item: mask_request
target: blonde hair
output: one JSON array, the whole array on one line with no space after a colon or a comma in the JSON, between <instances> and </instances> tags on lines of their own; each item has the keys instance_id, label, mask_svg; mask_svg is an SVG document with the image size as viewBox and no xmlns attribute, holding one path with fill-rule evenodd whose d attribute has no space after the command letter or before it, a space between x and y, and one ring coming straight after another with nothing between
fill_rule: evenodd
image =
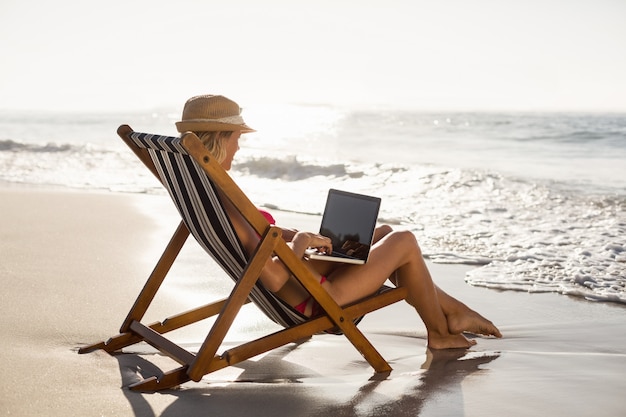
<instances>
[{"instance_id":1,"label":"blonde hair","mask_svg":"<svg viewBox=\"0 0 626 417\"><path fill-rule=\"evenodd\" d=\"M195 132L203 144L207 149L216 159L219 163L223 162L226 157L226 153L225 144L226 140L230 138L233 132L231 131L212 131L208 132Z\"/></svg>"}]
</instances>

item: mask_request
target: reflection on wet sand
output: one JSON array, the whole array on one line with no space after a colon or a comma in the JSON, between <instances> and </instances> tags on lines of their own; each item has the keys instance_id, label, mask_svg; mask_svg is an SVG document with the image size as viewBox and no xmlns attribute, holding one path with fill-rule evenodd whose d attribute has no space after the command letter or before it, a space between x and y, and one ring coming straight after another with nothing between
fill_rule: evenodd
<instances>
[{"instance_id":1,"label":"reflection on wet sand","mask_svg":"<svg viewBox=\"0 0 626 417\"><path fill-rule=\"evenodd\" d=\"M426 350L426 359L418 370L406 372L393 372L388 375L376 374L363 383L363 373L367 371L367 363L353 363L354 375L338 375L335 369L328 369L328 374L321 374L306 366L287 360L287 356L299 346L293 345L273 351L260 359L243 362L237 366L242 372L232 381L220 381L202 380L209 385L197 384L160 393L177 397L160 415L152 411L143 394L124 390L135 415L148 416L157 415L164 416L197 415L198 410L206 410L202 415L255 416L263 415L334 416L415 416L432 407L440 407L449 415L463 416L464 412L462 382L467 376L481 370L481 365L491 362L498 357L498 353L475 352L464 350ZM146 361L138 354L123 354L117 356L123 385L131 384L143 373L154 375L154 364ZM445 397L445 404L437 403ZM396 360L406 361L407 357Z\"/></svg>"}]
</instances>

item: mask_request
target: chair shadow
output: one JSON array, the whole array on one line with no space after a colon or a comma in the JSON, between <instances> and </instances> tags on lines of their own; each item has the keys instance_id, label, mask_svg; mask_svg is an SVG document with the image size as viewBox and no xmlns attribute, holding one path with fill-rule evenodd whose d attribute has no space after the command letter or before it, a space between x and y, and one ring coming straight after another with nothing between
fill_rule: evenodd
<instances>
[{"instance_id":1,"label":"chair shadow","mask_svg":"<svg viewBox=\"0 0 626 417\"><path fill-rule=\"evenodd\" d=\"M258 361L249 360L236 365L243 372L233 381L214 383L204 380L194 385L160 392L177 398L158 416L218 416L245 417L266 415L271 416L376 416L380 415L401 416L415 416L420 414L425 406L437 406L438 401L446 401L441 405L449 415L464 416L462 387L461 383L465 377L481 370L480 366L488 363L499 357L499 353L472 352L464 350L426 351L426 360L419 371L396 375L375 374L359 387L358 376L366 372L369 365L365 362L352 364L357 375L347 381L332 375L320 374L307 367L295 364L283 359L299 345L293 344L272 351ZM123 386L131 384L144 376L160 375L163 371L137 354L117 354ZM125 394L136 416L157 416L148 401L148 395L124 389Z\"/></svg>"}]
</instances>

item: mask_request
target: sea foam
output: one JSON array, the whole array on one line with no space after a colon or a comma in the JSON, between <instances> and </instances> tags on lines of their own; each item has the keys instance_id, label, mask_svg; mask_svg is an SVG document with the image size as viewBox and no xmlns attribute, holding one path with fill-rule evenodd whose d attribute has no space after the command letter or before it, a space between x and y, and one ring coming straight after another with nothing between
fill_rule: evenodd
<instances>
[{"instance_id":1,"label":"sea foam","mask_svg":"<svg viewBox=\"0 0 626 417\"><path fill-rule=\"evenodd\" d=\"M383 201L379 220L415 232L425 256L436 262L475 265L466 278L469 283L494 288L538 292L558 292L589 299L626 303L626 150L626 115L570 115L460 114L438 115L404 112L373 113L304 108L294 110L289 121L301 130L263 129L263 124L251 118L260 133L243 136L231 175L257 206L321 215L329 187L379 196ZM136 129L172 135L174 116L121 115L45 117L33 121L31 116L0 117L0 181L139 193L165 193L160 184L114 134L118 123L137 121ZM316 123L299 123L313 110Z\"/></svg>"}]
</instances>

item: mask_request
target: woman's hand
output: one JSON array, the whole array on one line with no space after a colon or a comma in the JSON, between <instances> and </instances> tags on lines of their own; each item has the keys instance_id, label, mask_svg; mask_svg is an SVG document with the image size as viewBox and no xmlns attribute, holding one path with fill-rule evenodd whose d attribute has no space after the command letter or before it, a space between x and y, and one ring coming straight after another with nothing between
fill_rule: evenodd
<instances>
[{"instance_id":1,"label":"woman's hand","mask_svg":"<svg viewBox=\"0 0 626 417\"><path fill-rule=\"evenodd\" d=\"M294 236L291 242L292 251L299 257L303 257L305 252L309 248L314 248L321 252L330 254L332 251L332 244L330 238L315 233L307 232L297 232Z\"/></svg>"},{"instance_id":2,"label":"woman's hand","mask_svg":"<svg viewBox=\"0 0 626 417\"><path fill-rule=\"evenodd\" d=\"M311 234L311 239L309 243L308 248L315 248L318 252L322 253L331 254L332 252L332 242L330 238L317 234Z\"/></svg>"}]
</instances>

